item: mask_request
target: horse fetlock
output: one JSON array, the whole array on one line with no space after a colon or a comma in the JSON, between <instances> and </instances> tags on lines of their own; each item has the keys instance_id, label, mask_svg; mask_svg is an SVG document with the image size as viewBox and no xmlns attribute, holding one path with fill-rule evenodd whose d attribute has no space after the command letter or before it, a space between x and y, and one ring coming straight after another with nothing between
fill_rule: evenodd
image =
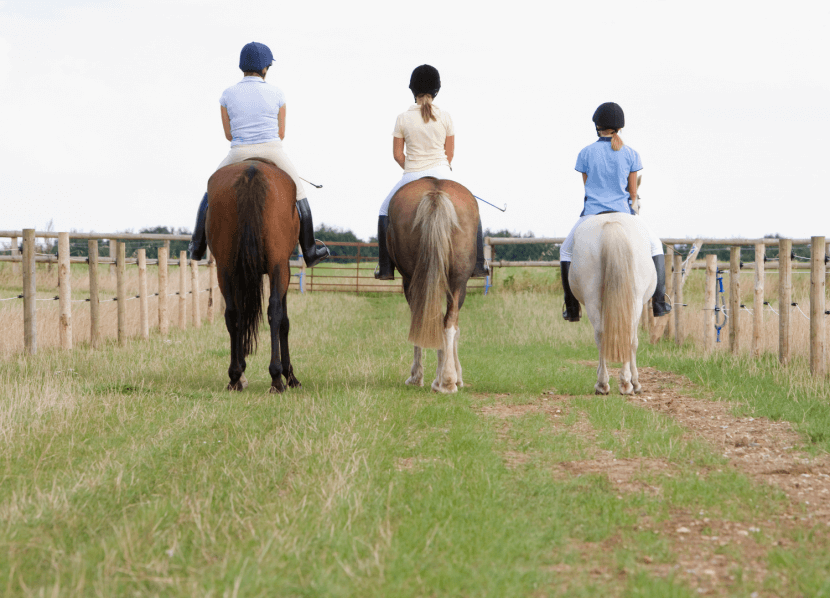
<instances>
[{"instance_id":1,"label":"horse fetlock","mask_svg":"<svg viewBox=\"0 0 830 598\"><path fill-rule=\"evenodd\" d=\"M301 388L302 386L301 382L294 376L293 372L290 372L286 377L286 381L289 388Z\"/></svg>"},{"instance_id":2,"label":"horse fetlock","mask_svg":"<svg viewBox=\"0 0 830 598\"><path fill-rule=\"evenodd\" d=\"M417 386L422 387L424 384L423 380L423 376L412 376L405 381L405 385Z\"/></svg>"}]
</instances>

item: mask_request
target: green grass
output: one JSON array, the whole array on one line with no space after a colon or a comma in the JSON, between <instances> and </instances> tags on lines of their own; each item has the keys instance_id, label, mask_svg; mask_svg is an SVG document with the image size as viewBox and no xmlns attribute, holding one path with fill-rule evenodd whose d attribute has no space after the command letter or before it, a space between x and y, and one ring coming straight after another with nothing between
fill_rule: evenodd
<instances>
[{"instance_id":1,"label":"green grass","mask_svg":"<svg viewBox=\"0 0 830 598\"><path fill-rule=\"evenodd\" d=\"M413 357L407 337L408 311L402 297L318 294L290 295L291 349L295 371L304 388L269 396L267 330L260 337L260 352L248 359L248 390L227 394L228 339L220 324L120 348L110 343L101 351L43 351L31 358L18 356L0 364L0 589L3 596L158 596L694 596L696 592L672 572L658 575L643 565L644 557L671 568L677 561L676 547L659 527L679 514L705 512L713 518L746 523L774 519L786 499L727 468L715 449L683 439L683 430L670 419L632 406L618 397L593 398L594 370L578 362L597 358L588 325L563 326L554 296L519 292L469 297L462 312L460 355L467 387L449 397L402 385ZM641 363L687 373L703 385L701 390L754 414L770 407L740 389L767 381L765 370L738 371L726 361L697 362L691 354L643 345ZM772 576L765 582L781 595L818 594L830 558L826 538L805 523L792 538L795 548L769 548L769 569L785 572L788 582ZM669 472L644 474L659 493L621 493L605 475L555 476L556 464L588 459L599 449L619 458L661 459ZM781 417L794 418L813 442L829 429L809 385L790 385L802 410L782 410ZM537 405L541 392L573 395L556 421L535 411L502 419L482 414L482 407ZM738 596L759 589L754 582L737 579L728 591ZM425 351L425 382L431 382L436 354ZM512 467L504 457L512 450L526 458ZM587 422L596 439L587 438L578 431Z\"/></svg>"}]
</instances>

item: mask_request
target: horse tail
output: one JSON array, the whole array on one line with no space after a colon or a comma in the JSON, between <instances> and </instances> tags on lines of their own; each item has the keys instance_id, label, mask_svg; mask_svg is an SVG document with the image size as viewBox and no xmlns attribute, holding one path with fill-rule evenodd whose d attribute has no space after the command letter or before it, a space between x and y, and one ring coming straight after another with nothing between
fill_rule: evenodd
<instances>
[{"instance_id":1,"label":"horse tail","mask_svg":"<svg viewBox=\"0 0 830 598\"><path fill-rule=\"evenodd\" d=\"M600 352L607 361L621 362L630 361L635 312L634 283L634 258L632 248L620 222L608 222L603 225L601 236L601 276L600 291L602 334Z\"/></svg>"},{"instance_id":2,"label":"horse tail","mask_svg":"<svg viewBox=\"0 0 830 598\"><path fill-rule=\"evenodd\" d=\"M267 177L252 163L238 178L234 184L237 204L238 226L237 242L231 260L232 267L229 273L230 290L237 315L237 328L240 334L242 358L253 352L257 345L257 335L262 316L263 288L263 278L265 255L262 236L263 224L263 210L268 192Z\"/></svg>"},{"instance_id":3,"label":"horse tail","mask_svg":"<svg viewBox=\"0 0 830 598\"><path fill-rule=\"evenodd\" d=\"M424 193L418 206L413 225L413 232L420 226L419 254L409 288L411 315L411 323L409 339L414 345L426 348L441 348L443 341L444 316L443 308L450 294L449 273L452 250L451 238L453 230L459 227L458 217L452 202L446 192L434 190Z\"/></svg>"}]
</instances>

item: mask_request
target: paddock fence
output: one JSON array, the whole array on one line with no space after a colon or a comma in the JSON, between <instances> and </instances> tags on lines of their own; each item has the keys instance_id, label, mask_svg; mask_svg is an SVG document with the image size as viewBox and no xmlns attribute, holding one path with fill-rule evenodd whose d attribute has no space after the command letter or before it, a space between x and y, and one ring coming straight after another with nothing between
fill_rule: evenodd
<instances>
[{"instance_id":1,"label":"paddock fence","mask_svg":"<svg viewBox=\"0 0 830 598\"><path fill-rule=\"evenodd\" d=\"M102 324L112 319L116 322L115 337L122 346L131 335L148 340L151 327L157 329L162 336L167 336L172 326L182 329L201 326L203 318L212 324L217 314L224 314L224 301L218 287L216 265L211 255L201 261L188 260L185 250L171 256L171 242L181 247L191 240L189 235L143 233L88 233L40 231L27 229L20 231L0 231L0 239L9 239L8 249L0 242L0 263L11 262L11 281L22 279L22 292L11 294L0 291L0 303L23 301L23 351L34 355L38 345L38 303L58 302L57 324L60 348L71 349L81 335L95 349L102 343ZM330 259L311 269L306 267L298 248L290 261L291 273L289 290L301 292L403 293L401 281L378 281L373 277L377 262L377 243L347 242L327 242L332 254ZM56 294L38 288L37 264L45 264L50 274L53 266L57 267ZM88 281L80 291L87 298L73 298L72 264L88 264ZM80 334L72 314L89 320L88 334ZM101 284L114 277L114 297L101 297L106 291ZM487 281L472 280L468 290L487 289ZM137 266L137 277L128 273L128 267ZM98 244L102 242L109 255L102 255ZM138 302L137 310L127 308L133 300ZM151 277L147 267L156 269L156 277ZM103 306L114 304L115 310L102 310Z\"/></svg>"}]
</instances>

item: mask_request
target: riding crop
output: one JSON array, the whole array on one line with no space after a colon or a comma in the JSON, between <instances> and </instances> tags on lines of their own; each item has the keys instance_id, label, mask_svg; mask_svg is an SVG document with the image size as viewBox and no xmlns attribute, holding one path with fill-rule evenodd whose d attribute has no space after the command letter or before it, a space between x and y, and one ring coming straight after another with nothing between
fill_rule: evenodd
<instances>
[{"instance_id":1,"label":"riding crop","mask_svg":"<svg viewBox=\"0 0 830 598\"><path fill-rule=\"evenodd\" d=\"M311 182L301 177L297 177L299 178L303 181L309 184L318 189L323 187L322 185L318 185Z\"/></svg>"},{"instance_id":2,"label":"riding crop","mask_svg":"<svg viewBox=\"0 0 830 598\"><path fill-rule=\"evenodd\" d=\"M477 196L473 195L476 199L497 209L503 212L507 211L506 210L506 202L504 205L504 209L501 208Z\"/></svg>"}]
</instances>

